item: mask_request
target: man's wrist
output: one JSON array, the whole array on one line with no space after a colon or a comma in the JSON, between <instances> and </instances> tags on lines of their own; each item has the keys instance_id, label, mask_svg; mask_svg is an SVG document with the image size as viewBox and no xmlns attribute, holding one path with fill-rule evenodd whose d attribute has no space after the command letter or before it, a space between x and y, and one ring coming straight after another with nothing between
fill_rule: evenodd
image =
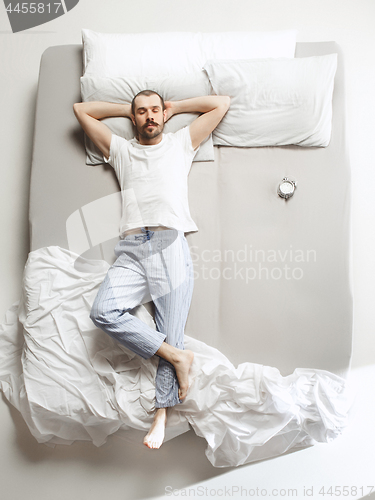
<instances>
[{"instance_id":1,"label":"man's wrist","mask_svg":"<svg viewBox=\"0 0 375 500\"><path fill-rule=\"evenodd\" d=\"M131 118L131 105L129 104L123 104L123 115L124 117Z\"/></svg>"},{"instance_id":2,"label":"man's wrist","mask_svg":"<svg viewBox=\"0 0 375 500\"><path fill-rule=\"evenodd\" d=\"M178 114L182 112L181 109L180 105L180 101L171 101L171 114L172 116Z\"/></svg>"}]
</instances>

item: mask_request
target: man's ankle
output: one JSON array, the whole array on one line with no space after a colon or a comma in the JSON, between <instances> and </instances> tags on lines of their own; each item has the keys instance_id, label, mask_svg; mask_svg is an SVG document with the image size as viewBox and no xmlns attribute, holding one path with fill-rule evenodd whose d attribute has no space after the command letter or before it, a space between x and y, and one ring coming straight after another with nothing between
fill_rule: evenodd
<instances>
[{"instance_id":1,"label":"man's ankle","mask_svg":"<svg viewBox=\"0 0 375 500\"><path fill-rule=\"evenodd\" d=\"M156 411L154 418L163 418L165 417L167 412L167 408L165 407L163 408L157 408Z\"/></svg>"}]
</instances>

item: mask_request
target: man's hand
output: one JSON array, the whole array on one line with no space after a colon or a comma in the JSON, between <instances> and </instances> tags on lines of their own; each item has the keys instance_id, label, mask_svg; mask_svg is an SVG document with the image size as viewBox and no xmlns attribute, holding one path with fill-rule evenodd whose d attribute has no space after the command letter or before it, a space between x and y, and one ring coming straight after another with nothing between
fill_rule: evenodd
<instances>
[{"instance_id":1,"label":"man's hand","mask_svg":"<svg viewBox=\"0 0 375 500\"><path fill-rule=\"evenodd\" d=\"M167 121L175 114L173 108L173 102L171 101L164 101L165 111L165 122Z\"/></svg>"}]
</instances>

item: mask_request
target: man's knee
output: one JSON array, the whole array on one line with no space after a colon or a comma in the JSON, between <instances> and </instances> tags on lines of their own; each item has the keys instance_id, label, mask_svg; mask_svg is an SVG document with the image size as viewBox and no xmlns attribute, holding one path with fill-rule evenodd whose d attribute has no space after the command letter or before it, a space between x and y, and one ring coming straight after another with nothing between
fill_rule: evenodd
<instances>
[{"instance_id":1,"label":"man's knee","mask_svg":"<svg viewBox=\"0 0 375 500\"><path fill-rule=\"evenodd\" d=\"M96 308L95 309L94 306L91 309L89 316L90 318L97 327L97 319L99 319L99 315Z\"/></svg>"},{"instance_id":2,"label":"man's knee","mask_svg":"<svg viewBox=\"0 0 375 500\"><path fill-rule=\"evenodd\" d=\"M89 316L90 318L96 326L100 326L111 323L110 322L110 317L111 315L113 319L113 312L105 309L103 303L96 301L95 301L91 309Z\"/></svg>"},{"instance_id":3,"label":"man's knee","mask_svg":"<svg viewBox=\"0 0 375 500\"><path fill-rule=\"evenodd\" d=\"M91 309L89 316L90 318L96 326L101 327L108 325L115 324L119 321L121 316L122 321L124 315L127 311L127 309L121 309L115 308L105 307L105 303L99 301L97 302L95 301Z\"/></svg>"}]
</instances>

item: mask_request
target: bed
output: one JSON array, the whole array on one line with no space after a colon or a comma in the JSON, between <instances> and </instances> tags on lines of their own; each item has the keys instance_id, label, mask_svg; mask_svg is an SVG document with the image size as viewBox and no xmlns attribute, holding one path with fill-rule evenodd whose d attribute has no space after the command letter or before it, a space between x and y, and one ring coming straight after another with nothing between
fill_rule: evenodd
<instances>
[{"instance_id":1,"label":"bed","mask_svg":"<svg viewBox=\"0 0 375 500\"><path fill-rule=\"evenodd\" d=\"M352 337L352 290L350 276L350 168L346 137L343 52L335 41L296 44L296 58L338 53L332 105L332 137L328 147L277 146L253 148L214 146L214 161L194 161L189 177L190 212L200 231L187 234L196 272L194 294L186 328L186 347L196 352L196 363L191 374L192 386L185 405L171 414L167 429L167 441L191 428L208 441L206 456L217 467L238 465L299 449L318 441L327 442L339 435L347 423L346 380L350 365ZM50 445L69 444L78 439L87 439L99 447L114 431L132 437L149 427L154 409L153 379L157 365L155 360L143 361L117 344L91 324L87 313L107 270L116 258L113 249L120 236L114 236L120 216L119 186L113 168L107 164L87 166L83 134L72 111L72 104L81 100L82 45L62 45L48 48L43 54L40 67L30 188L30 254L25 267L24 284L20 300L9 309L2 330L2 357L1 386L7 398L20 410L37 441ZM284 176L298 181L295 195L287 201L276 193ZM151 303L133 312L153 326ZM99 200L110 200L105 211L97 209ZM97 224L101 225L100 237L95 230Z\"/></svg>"}]
</instances>

